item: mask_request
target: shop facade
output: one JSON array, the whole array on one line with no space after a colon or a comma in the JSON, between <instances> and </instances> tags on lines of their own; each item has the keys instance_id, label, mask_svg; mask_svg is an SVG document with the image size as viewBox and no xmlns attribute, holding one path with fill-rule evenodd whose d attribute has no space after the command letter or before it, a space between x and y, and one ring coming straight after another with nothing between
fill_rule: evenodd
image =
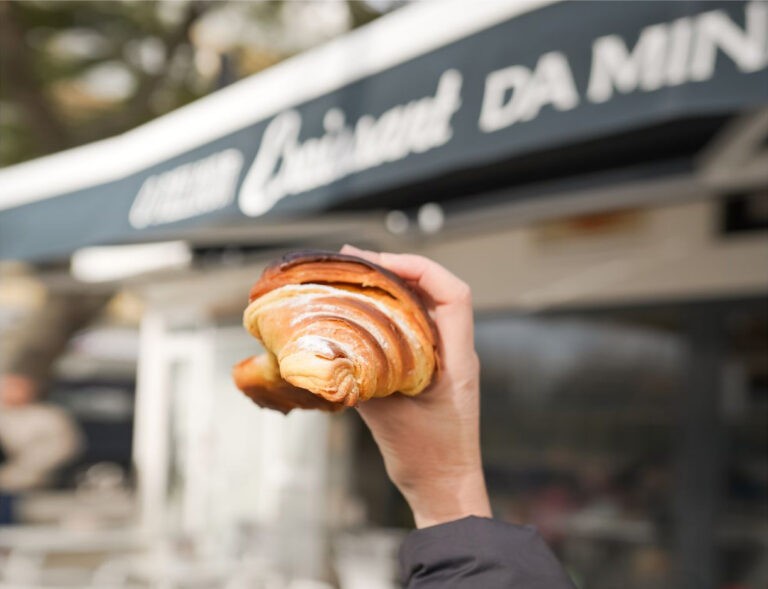
<instances>
[{"instance_id":1,"label":"shop facade","mask_svg":"<svg viewBox=\"0 0 768 589\"><path fill-rule=\"evenodd\" d=\"M299 411L287 417L256 409L234 389L228 374L233 363L258 349L239 325L247 291L268 260L296 246L335 249L346 241L375 249L421 253L442 263L471 284L477 312L477 345L483 366L484 452L494 508L506 520L536 521L577 579L590 587L689 587L760 586L767 577L766 467L768 290L768 152L768 8L762 3L629 3L608 5L534 1L480 6L470 15L457 3L407 7L319 50L296 58L125 136L0 172L0 190L10 195L0 211L0 253L33 261L62 259L87 246L183 240L187 262L165 271L121 278L119 285L140 292L144 303L134 450L145 529L152 535L179 529L193 537L209 536L209 550L242 550L253 543L278 569L323 580L341 556L342 530L408 526L402 503L388 484L369 440L352 413L337 417ZM397 536L382 532L371 546L389 546ZM59 224L65 209L83 223ZM32 224L49 235L43 241L29 233ZM61 181L40 183L42 171Z\"/></svg>"}]
</instances>

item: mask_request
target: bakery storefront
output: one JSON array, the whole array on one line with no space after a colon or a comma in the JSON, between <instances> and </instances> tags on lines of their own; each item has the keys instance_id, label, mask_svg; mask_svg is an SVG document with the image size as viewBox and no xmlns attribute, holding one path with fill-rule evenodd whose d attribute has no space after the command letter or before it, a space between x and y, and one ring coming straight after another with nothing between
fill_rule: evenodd
<instances>
[{"instance_id":1,"label":"bakery storefront","mask_svg":"<svg viewBox=\"0 0 768 589\"><path fill-rule=\"evenodd\" d=\"M230 367L259 348L240 325L248 290L267 262L291 248L336 249L346 242L375 249L421 253L441 262L472 285L477 312L477 346L483 366L483 440L488 482L499 518L536 523L581 586L594 589L664 587L763 587L768 579L768 439L768 5L759 2L565 3L542 1L478 4L469 14L458 2L413 5L120 137L0 171L0 255L40 263L72 256L72 272L95 279L99 268L126 259L125 271L102 279L139 293L147 306L142 322L134 451L143 526L151 536L179 530L201 543L200 554L238 555L255 570L271 568L299 577L337 580L344 587L386 587L399 528L411 525L405 505L387 480L372 442L353 413L334 415L297 411L285 416L253 407L231 384ZM154 261L153 271L130 269L142 257Z\"/></svg>"}]
</instances>

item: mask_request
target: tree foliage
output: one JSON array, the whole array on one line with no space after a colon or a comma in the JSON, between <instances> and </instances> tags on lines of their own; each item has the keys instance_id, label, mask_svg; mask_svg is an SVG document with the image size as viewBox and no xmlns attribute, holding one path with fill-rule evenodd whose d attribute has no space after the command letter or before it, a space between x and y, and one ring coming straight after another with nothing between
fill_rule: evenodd
<instances>
[{"instance_id":1,"label":"tree foliage","mask_svg":"<svg viewBox=\"0 0 768 589\"><path fill-rule=\"evenodd\" d=\"M300 2L285 0L268 0L248 2L203 0L150 1L122 0L105 1L0 0L0 165L7 165L121 133L181 106L244 76L250 75L308 47L303 41L318 42L377 18L381 2ZM316 13L334 26L323 34L307 34L307 18L311 21ZM390 2L386 9L394 8L399 2Z\"/></svg>"}]
</instances>

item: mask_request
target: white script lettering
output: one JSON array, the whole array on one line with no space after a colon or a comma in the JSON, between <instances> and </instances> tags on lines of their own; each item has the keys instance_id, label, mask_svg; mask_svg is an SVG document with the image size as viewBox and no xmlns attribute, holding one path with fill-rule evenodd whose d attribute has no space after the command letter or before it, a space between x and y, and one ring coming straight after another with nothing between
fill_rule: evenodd
<instances>
[{"instance_id":1,"label":"white script lettering","mask_svg":"<svg viewBox=\"0 0 768 589\"><path fill-rule=\"evenodd\" d=\"M300 141L302 122L301 114L294 110L283 112L272 120L265 131L253 164L247 174L239 195L239 204L243 213L250 216L258 216L269 210L282 198L326 185L351 174L387 163L400 160L412 153L422 153L445 144L452 136L451 118L461 105L462 75L456 70L447 70L440 77L435 94L387 110L377 118L365 114L352 126L347 124L344 112L336 108L326 111L323 122L325 135Z\"/></svg>"},{"instance_id":2,"label":"white script lettering","mask_svg":"<svg viewBox=\"0 0 768 589\"><path fill-rule=\"evenodd\" d=\"M213 154L202 159L181 165L162 173L148 177L142 185L130 209L129 222L136 229L173 222L196 216L226 207L233 202L238 178L243 162L243 157L239 150L231 148Z\"/></svg>"}]
</instances>

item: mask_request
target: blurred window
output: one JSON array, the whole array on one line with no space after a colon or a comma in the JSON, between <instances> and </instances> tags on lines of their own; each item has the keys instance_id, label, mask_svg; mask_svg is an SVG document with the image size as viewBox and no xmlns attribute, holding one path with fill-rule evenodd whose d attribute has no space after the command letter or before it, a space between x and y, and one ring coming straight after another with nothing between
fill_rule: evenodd
<instances>
[{"instance_id":1,"label":"blurred window","mask_svg":"<svg viewBox=\"0 0 768 589\"><path fill-rule=\"evenodd\" d=\"M479 317L476 342L482 362L483 444L488 481L496 515L508 521L535 524L563 560L579 586L598 589L678 586L694 562L700 587L768 587L768 504L768 307L764 301L748 301L517 317L509 314Z\"/></svg>"}]
</instances>

